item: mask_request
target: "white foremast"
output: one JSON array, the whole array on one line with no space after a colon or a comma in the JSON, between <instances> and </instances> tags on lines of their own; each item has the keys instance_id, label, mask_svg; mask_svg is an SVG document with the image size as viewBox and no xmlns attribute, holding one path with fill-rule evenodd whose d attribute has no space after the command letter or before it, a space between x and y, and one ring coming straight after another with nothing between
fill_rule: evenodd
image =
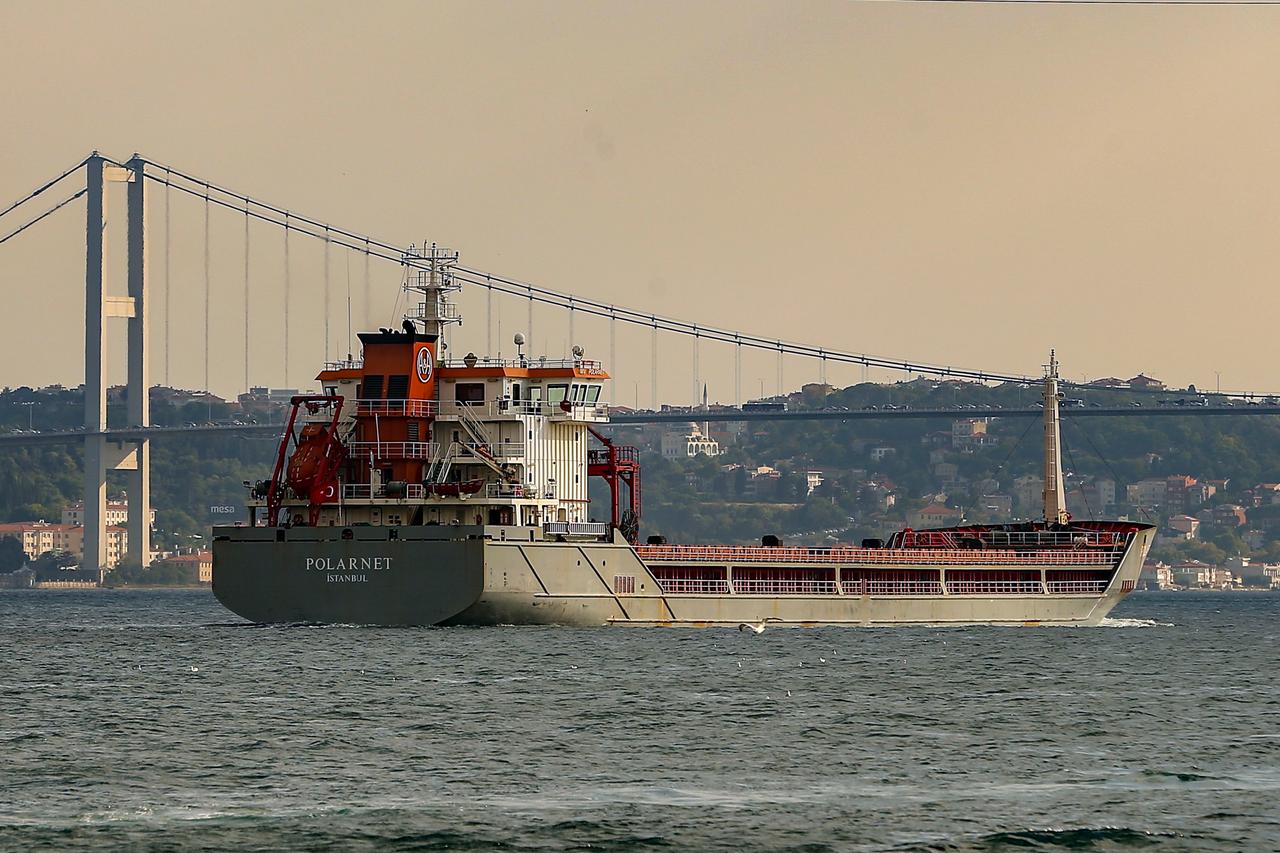
<instances>
[{"instance_id":1,"label":"white foremast","mask_svg":"<svg viewBox=\"0 0 1280 853\"><path fill-rule=\"evenodd\" d=\"M1058 366L1055 352L1051 350L1050 362L1047 367L1044 386L1043 419L1044 438L1043 449L1044 516L1046 523L1066 524L1070 517L1067 511L1061 461L1060 394L1058 386Z\"/></svg>"}]
</instances>

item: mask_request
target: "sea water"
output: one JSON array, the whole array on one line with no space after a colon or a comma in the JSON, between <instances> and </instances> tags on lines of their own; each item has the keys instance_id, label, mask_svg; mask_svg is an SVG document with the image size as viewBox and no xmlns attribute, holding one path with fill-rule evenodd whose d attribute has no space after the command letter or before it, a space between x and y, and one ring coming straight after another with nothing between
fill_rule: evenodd
<instances>
[{"instance_id":1,"label":"sea water","mask_svg":"<svg viewBox=\"0 0 1280 853\"><path fill-rule=\"evenodd\" d=\"M703 630L661 629L264 627L245 624L221 608L208 591L0 591L0 849L144 849L554 850L577 849L959 850L1280 849L1280 595L1268 593L1137 593L1100 628L960 628Z\"/></svg>"}]
</instances>

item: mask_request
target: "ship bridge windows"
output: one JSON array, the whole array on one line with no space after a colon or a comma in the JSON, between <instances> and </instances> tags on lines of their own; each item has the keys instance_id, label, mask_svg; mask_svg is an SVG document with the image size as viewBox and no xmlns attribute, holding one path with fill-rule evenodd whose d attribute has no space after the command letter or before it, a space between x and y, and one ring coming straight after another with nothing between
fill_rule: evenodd
<instances>
[{"instance_id":1,"label":"ship bridge windows","mask_svg":"<svg viewBox=\"0 0 1280 853\"><path fill-rule=\"evenodd\" d=\"M383 398L384 379L384 375L366 375L364 379L363 398L374 400Z\"/></svg>"},{"instance_id":2,"label":"ship bridge windows","mask_svg":"<svg viewBox=\"0 0 1280 853\"><path fill-rule=\"evenodd\" d=\"M387 377L387 398L398 400L408 398L409 384L409 376L407 375L391 375Z\"/></svg>"},{"instance_id":3,"label":"ship bridge windows","mask_svg":"<svg viewBox=\"0 0 1280 853\"><path fill-rule=\"evenodd\" d=\"M567 398L569 390L569 384L552 384L547 387L547 402L553 405L559 404Z\"/></svg>"},{"instance_id":4,"label":"ship bridge windows","mask_svg":"<svg viewBox=\"0 0 1280 853\"><path fill-rule=\"evenodd\" d=\"M459 403L463 403L471 405L483 404L485 399L485 383L481 382L467 382L469 383L458 382L455 386L455 400Z\"/></svg>"},{"instance_id":5,"label":"ship bridge windows","mask_svg":"<svg viewBox=\"0 0 1280 853\"><path fill-rule=\"evenodd\" d=\"M586 400L587 403L593 405L598 403L602 389L602 386L598 385L589 385Z\"/></svg>"}]
</instances>

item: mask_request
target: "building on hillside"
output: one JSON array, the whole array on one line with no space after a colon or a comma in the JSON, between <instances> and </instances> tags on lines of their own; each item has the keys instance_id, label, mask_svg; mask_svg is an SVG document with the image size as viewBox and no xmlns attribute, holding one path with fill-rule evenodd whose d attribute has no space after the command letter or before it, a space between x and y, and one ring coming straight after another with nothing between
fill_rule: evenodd
<instances>
[{"instance_id":1,"label":"building on hillside","mask_svg":"<svg viewBox=\"0 0 1280 853\"><path fill-rule=\"evenodd\" d=\"M956 464L948 462L939 462L933 466L933 472L938 482L943 486L950 486L957 481L959 474L959 468Z\"/></svg>"},{"instance_id":2,"label":"building on hillside","mask_svg":"<svg viewBox=\"0 0 1280 853\"><path fill-rule=\"evenodd\" d=\"M817 488L826 481L821 471L810 470L805 472L806 482L806 497L811 496Z\"/></svg>"},{"instance_id":3,"label":"building on hillside","mask_svg":"<svg viewBox=\"0 0 1280 853\"><path fill-rule=\"evenodd\" d=\"M1177 588L1171 567L1163 562L1152 563L1148 562L1142 568L1140 579L1144 588L1149 589L1168 590Z\"/></svg>"},{"instance_id":4,"label":"building on hillside","mask_svg":"<svg viewBox=\"0 0 1280 853\"><path fill-rule=\"evenodd\" d=\"M1043 514L1044 500L1044 482L1041 477L1032 475L1026 475L1015 478L1013 485L1013 494L1020 514L1026 518L1034 518L1039 517Z\"/></svg>"},{"instance_id":5,"label":"building on hillside","mask_svg":"<svg viewBox=\"0 0 1280 853\"><path fill-rule=\"evenodd\" d=\"M920 509L913 510L908 513L908 526L919 529L953 526L961 523L963 516L962 511L937 503L932 503Z\"/></svg>"},{"instance_id":6,"label":"building on hillside","mask_svg":"<svg viewBox=\"0 0 1280 853\"><path fill-rule=\"evenodd\" d=\"M877 446L870 449L870 459L874 462L878 462L882 461L887 457L891 455L896 455L896 448L889 446Z\"/></svg>"},{"instance_id":7,"label":"building on hillside","mask_svg":"<svg viewBox=\"0 0 1280 853\"><path fill-rule=\"evenodd\" d=\"M187 554L180 554L167 557L162 563L180 566L190 571L190 581L204 584L212 582L212 557L211 552L206 550Z\"/></svg>"},{"instance_id":8,"label":"building on hillside","mask_svg":"<svg viewBox=\"0 0 1280 853\"><path fill-rule=\"evenodd\" d=\"M983 418L956 419L952 422L951 441L952 448L964 452L970 452L979 447L993 446L997 443L994 436L988 434L988 427L989 419Z\"/></svg>"},{"instance_id":9,"label":"building on hillside","mask_svg":"<svg viewBox=\"0 0 1280 853\"><path fill-rule=\"evenodd\" d=\"M701 455L714 457L720 455L720 445L716 440L705 435L697 423L690 423L682 429L663 433L662 439L662 455L667 459L682 458L690 458Z\"/></svg>"},{"instance_id":10,"label":"building on hillside","mask_svg":"<svg viewBox=\"0 0 1280 853\"><path fill-rule=\"evenodd\" d=\"M1126 389L1130 387L1128 381L1113 377L1107 377L1088 382L1089 387L1112 389Z\"/></svg>"},{"instance_id":11,"label":"building on hillside","mask_svg":"<svg viewBox=\"0 0 1280 853\"><path fill-rule=\"evenodd\" d=\"M1165 390L1166 386L1164 382L1140 373L1140 374L1128 380L1128 387L1140 390Z\"/></svg>"},{"instance_id":12,"label":"building on hillside","mask_svg":"<svg viewBox=\"0 0 1280 853\"><path fill-rule=\"evenodd\" d=\"M1129 504L1137 506L1164 506L1168 487L1168 479L1163 477L1150 477L1128 485L1126 489L1126 497Z\"/></svg>"},{"instance_id":13,"label":"building on hillside","mask_svg":"<svg viewBox=\"0 0 1280 853\"><path fill-rule=\"evenodd\" d=\"M1168 521L1168 528L1178 538L1189 540L1194 540L1198 538L1199 530L1201 524L1199 520L1189 515L1172 515Z\"/></svg>"},{"instance_id":14,"label":"building on hillside","mask_svg":"<svg viewBox=\"0 0 1280 853\"><path fill-rule=\"evenodd\" d=\"M1004 521L1013 517L1013 501L1012 496L1003 494L983 494L978 501L978 508L988 519Z\"/></svg>"},{"instance_id":15,"label":"building on hillside","mask_svg":"<svg viewBox=\"0 0 1280 853\"><path fill-rule=\"evenodd\" d=\"M1247 515L1244 507L1234 504L1222 504L1213 508L1213 515L1214 523L1223 527L1239 527L1247 524Z\"/></svg>"},{"instance_id":16,"label":"building on hillside","mask_svg":"<svg viewBox=\"0 0 1280 853\"><path fill-rule=\"evenodd\" d=\"M81 525L67 524L55 524L41 521L0 524L0 537L11 536L21 543L28 560L34 560L47 553L54 552L70 554L79 561L83 561L84 529ZM106 529L106 544L107 556L104 568L108 569L115 568L127 555L127 529L120 525L109 525Z\"/></svg>"},{"instance_id":17,"label":"building on hillside","mask_svg":"<svg viewBox=\"0 0 1280 853\"><path fill-rule=\"evenodd\" d=\"M128 499L121 501L108 501L105 516L106 525L123 525L127 523L128 515ZM80 501L70 505L62 510L62 524L83 525L84 503ZM153 506L150 511L150 526L154 528L156 517L156 511Z\"/></svg>"}]
</instances>

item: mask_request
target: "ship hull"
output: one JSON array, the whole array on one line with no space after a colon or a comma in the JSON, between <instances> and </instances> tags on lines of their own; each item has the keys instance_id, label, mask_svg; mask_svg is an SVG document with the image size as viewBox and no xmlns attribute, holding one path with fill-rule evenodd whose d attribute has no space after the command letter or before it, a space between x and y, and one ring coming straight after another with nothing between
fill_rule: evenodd
<instances>
[{"instance_id":1,"label":"ship hull","mask_svg":"<svg viewBox=\"0 0 1280 853\"><path fill-rule=\"evenodd\" d=\"M390 528L369 527L343 528L220 528L215 531L213 590L224 606L242 617L258 623L338 623L401 626L460 625L510 625L735 627L742 623L788 626L995 625L1097 625L1135 585L1149 542L1147 534L1124 554L1109 585L1100 594L968 595L800 595L676 594L665 591L653 572L626 542L551 542L538 539L531 528L426 526Z\"/></svg>"}]
</instances>

